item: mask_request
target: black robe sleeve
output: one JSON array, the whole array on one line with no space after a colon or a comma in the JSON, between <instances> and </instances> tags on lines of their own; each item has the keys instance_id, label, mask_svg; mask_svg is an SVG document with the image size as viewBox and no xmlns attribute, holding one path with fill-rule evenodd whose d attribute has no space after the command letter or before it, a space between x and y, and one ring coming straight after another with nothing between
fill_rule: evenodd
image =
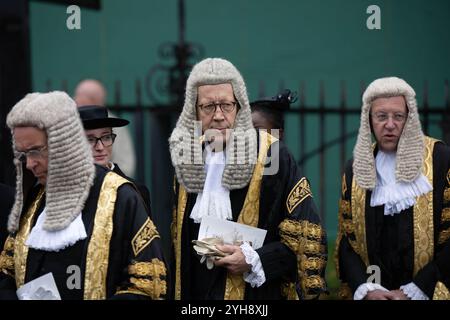
<instances>
[{"instance_id":1,"label":"black robe sleeve","mask_svg":"<svg viewBox=\"0 0 450 320\"><path fill-rule=\"evenodd\" d=\"M132 299L136 298L157 299L162 299L166 298L168 272L166 265L159 234L154 224L148 215L145 205L140 196L130 184L124 184L118 190L114 220L114 229L111 241L111 257L110 261L108 286L112 289L116 288L116 293L110 298L117 299ZM114 254L117 250L122 250L122 254Z\"/></svg>"},{"instance_id":2,"label":"black robe sleeve","mask_svg":"<svg viewBox=\"0 0 450 320\"><path fill-rule=\"evenodd\" d=\"M266 282L281 278L286 282L293 283L298 297L302 299L316 298L321 293L326 291L325 275L324 274L327 257L326 235L320 221L307 178L302 175L294 159L286 147L282 142L275 142L272 146L270 156L272 160L270 164L279 163L278 173L263 178L261 198L265 198L270 193L276 194L273 205L267 214L278 217L270 220L272 225L276 220L276 225L260 226L269 230L275 229L278 234L277 241L267 242L260 249L256 250L260 257L266 277ZM265 212L263 207L259 212ZM279 152L275 149L279 147Z\"/></svg>"}]
</instances>

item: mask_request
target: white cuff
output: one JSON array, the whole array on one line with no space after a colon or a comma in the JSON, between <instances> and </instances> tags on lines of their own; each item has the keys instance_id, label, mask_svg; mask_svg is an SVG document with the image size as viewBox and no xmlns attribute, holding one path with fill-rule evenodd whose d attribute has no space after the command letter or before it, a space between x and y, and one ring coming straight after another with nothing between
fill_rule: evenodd
<instances>
[{"instance_id":1,"label":"white cuff","mask_svg":"<svg viewBox=\"0 0 450 320\"><path fill-rule=\"evenodd\" d=\"M251 271L244 273L244 281L248 282L253 287L260 287L266 280L265 273L259 256L257 252L245 241L240 247L245 257L246 263L252 266Z\"/></svg>"},{"instance_id":2,"label":"white cuff","mask_svg":"<svg viewBox=\"0 0 450 320\"><path fill-rule=\"evenodd\" d=\"M369 291L370 292L376 290L390 291L388 290L382 286L376 283L364 283L360 285L355 292L353 298L355 300L361 300L365 298Z\"/></svg>"},{"instance_id":3,"label":"white cuff","mask_svg":"<svg viewBox=\"0 0 450 320\"><path fill-rule=\"evenodd\" d=\"M411 282L406 285L401 286L400 288L406 296L407 296L412 300L429 300L428 296L416 285L412 282Z\"/></svg>"}]
</instances>

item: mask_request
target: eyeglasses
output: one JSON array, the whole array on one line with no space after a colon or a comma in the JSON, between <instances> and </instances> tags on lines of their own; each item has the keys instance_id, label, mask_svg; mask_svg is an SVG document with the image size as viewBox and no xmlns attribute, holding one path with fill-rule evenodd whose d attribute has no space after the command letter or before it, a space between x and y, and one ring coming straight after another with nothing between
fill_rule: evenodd
<instances>
[{"instance_id":1,"label":"eyeglasses","mask_svg":"<svg viewBox=\"0 0 450 320\"><path fill-rule=\"evenodd\" d=\"M377 122L382 123L386 122L390 118L392 118L394 122L402 123L406 121L407 115L408 114L402 113L395 113L392 115L387 114L389 113L379 112L377 113L372 113L371 115Z\"/></svg>"},{"instance_id":2,"label":"eyeglasses","mask_svg":"<svg viewBox=\"0 0 450 320\"><path fill-rule=\"evenodd\" d=\"M43 158L45 153L48 147L47 146L43 146L43 147L33 149L23 152L15 151L15 158L19 160L21 162L26 164L27 158L36 160L37 159Z\"/></svg>"},{"instance_id":3,"label":"eyeglasses","mask_svg":"<svg viewBox=\"0 0 450 320\"><path fill-rule=\"evenodd\" d=\"M216 110L218 106L224 115L225 114L233 112L237 104L237 102L221 102L217 103L211 103L199 105L198 106L202 111L204 114L209 115L213 114L217 111Z\"/></svg>"},{"instance_id":4,"label":"eyeglasses","mask_svg":"<svg viewBox=\"0 0 450 320\"><path fill-rule=\"evenodd\" d=\"M114 142L117 135L113 133L112 134L108 134L100 137L99 138L95 137L88 137L87 139L90 145L92 146L96 146L99 140L100 141L104 147L108 147L112 145Z\"/></svg>"}]
</instances>

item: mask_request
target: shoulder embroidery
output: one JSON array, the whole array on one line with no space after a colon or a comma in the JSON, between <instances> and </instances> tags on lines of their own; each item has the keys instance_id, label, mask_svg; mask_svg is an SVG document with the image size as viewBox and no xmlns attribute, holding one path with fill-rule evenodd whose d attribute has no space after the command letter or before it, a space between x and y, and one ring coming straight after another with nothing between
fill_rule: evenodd
<instances>
[{"instance_id":1,"label":"shoulder embroidery","mask_svg":"<svg viewBox=\"0 0 450 320\"><path fill-rule=\"evenodd\" d=\"M312 195L309 184L305 177L302 177L298 182L293 188L289 194L286 202L286 206L289 213L289 214L292 213L295 208L309 196L313 197L312 196Z\"/></svg>"},{"instance_id":2,"label":"shoulder embroidery","mask_svg":"<svg viewBox=\"0 0 450 320\"><path fill-rule=\"evenodd\" d=\"M150 244L153 239L158 238L159 238L159 235L154 224L153 223L148 217L146 221L144 224L137 233L132 240L132 246L135 257L136 256L146 247Z\"/></svg>"}]
</instances>

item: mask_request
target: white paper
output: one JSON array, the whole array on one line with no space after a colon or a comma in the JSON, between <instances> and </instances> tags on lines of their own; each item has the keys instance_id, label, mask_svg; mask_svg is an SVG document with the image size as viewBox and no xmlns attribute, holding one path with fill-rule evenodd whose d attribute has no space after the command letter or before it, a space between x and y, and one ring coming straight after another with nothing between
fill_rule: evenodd
<instances>
[{"instance_id":1,"label":"white paper","mask_svg":"<svg viewBox=\"0 0 450 320\"><path fill-rule=\"evenodd\" d=\"M218 219L214 217L208 216L202 218L199 231L198 240L215 237L222 239L227 244L232 244L238 241L245 241L250 243L254 250L259 249L263 245L267 230L262 229L249 226L226 220Z\"/></svg>"},{"instance_id":2,"label":"white paper","mask_svg":"<svg viewBox=\"0 0 450 320\"><path fill-rule=\"evenodd\" d=\"M61 298L58 290L52 273L48 273L27 283L18 289L16 293L20 301L21 300L61 300Z\"/></svg>"}]
</instances>

